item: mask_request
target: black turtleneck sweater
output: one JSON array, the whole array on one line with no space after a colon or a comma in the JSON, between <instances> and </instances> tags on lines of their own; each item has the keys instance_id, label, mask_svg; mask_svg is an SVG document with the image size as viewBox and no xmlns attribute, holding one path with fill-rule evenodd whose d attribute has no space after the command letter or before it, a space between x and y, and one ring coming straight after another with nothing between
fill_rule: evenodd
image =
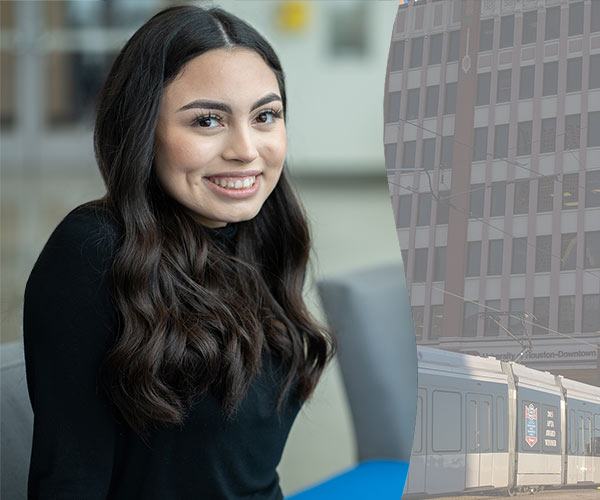
<instances>
[{"instance_id":1,"label":"black turtleneck sweater","mask_svg":"<svg viewBox=\"0 0 600 500\"><path fill-rule=\"evenodd\" d=\"M184 425L157 431L144 441L130 429L100 387L97 369L118 335L118 316L108 288L110 263L115 249L114 227L105 216L91 208L81 207L69 213L54 231L35 264L26 286L24 310L24 339L28 388L34 415L34 433L27 495L33 499L127 499L161 500L282 499L276 470L290 429L300 407L297 397L289 398L280 415L274 410L279 388L271 377L278 369L276 358L267 357L264 371L253 382L235 417L229 421L224 418L219 400L209 393L194 404ZM235 227L228 226L208 233L230 247L234 244Z\"/></svg>"}]
</instances>

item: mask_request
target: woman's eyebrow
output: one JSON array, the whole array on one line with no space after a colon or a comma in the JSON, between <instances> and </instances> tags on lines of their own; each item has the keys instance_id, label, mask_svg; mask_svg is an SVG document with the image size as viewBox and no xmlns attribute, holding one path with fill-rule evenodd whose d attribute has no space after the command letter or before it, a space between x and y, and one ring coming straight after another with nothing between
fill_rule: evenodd
<instances>
[{"instance_id":1,"label":"woman's eyebrow","mask_svg":"<svg viewBox=\"0 0 600 500\"><path fill-rule=\"evenodd\" d=\"M219 110L228 113L232 113L232 108L227 104L222 102L209 100L204 100L196 100L189 103L177 110L178 112L190 109L198 108ZM277 94L272 92L257 100L251 107L250 110L251 111L271 102L276 101L281 101L281 97Z\"/></svg>"}]
</instances>

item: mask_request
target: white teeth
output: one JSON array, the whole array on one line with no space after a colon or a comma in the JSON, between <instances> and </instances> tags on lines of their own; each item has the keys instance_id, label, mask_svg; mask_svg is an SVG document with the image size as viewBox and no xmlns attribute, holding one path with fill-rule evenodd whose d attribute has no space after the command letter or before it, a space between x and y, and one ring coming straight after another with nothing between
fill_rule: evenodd
<instances>
[{"instance_id":1,"label":"white teeth","mask_svg":"<svg viewBox=\"0 0 600 500\"><path fill-rule=\"evenodd\" d=\"M229 181L224 178L209 178L213 183L224 188L233 189L241 189L248 188L254 185L256 180L256 176L250 176L242 179L238 179L234 181L229 179Z\"/></svg>"}]
</instances>

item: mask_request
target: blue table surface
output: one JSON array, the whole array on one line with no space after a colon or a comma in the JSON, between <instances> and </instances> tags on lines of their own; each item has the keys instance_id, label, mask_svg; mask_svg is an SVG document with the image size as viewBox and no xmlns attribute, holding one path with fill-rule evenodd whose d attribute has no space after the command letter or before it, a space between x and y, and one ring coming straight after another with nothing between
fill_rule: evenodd
<instances>
[{"instance_id":1,"label":"blue table surface","mask_svg":"<svg viewBox=\"0 0 600 500\"><path fill-rule=\"evenodd\" d=\"M338 499L349 500L401 500L408 471L408 462L381 460L373 460L359 464L351 469L341 473L313 487L287 497L286 500L334 500Z\"/></svg>"}]
</instances>

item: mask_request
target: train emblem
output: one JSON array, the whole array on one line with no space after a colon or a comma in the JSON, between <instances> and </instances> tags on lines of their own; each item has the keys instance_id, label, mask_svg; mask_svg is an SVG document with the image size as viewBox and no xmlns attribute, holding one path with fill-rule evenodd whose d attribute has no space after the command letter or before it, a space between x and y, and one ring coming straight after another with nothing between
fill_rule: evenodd
<instances>
[{"instance_id":1,"label":"train emblem","mask_svg":"<svg viewBox=\"0 0 600 500\"><path fill-rule=\"evenodd\" d=\"M525 435L525 439L531 448L537 443L537 408L533 404L529 404L529 406L525 406L525 426L526 430Z\"/></svg>"}]
</instances>

